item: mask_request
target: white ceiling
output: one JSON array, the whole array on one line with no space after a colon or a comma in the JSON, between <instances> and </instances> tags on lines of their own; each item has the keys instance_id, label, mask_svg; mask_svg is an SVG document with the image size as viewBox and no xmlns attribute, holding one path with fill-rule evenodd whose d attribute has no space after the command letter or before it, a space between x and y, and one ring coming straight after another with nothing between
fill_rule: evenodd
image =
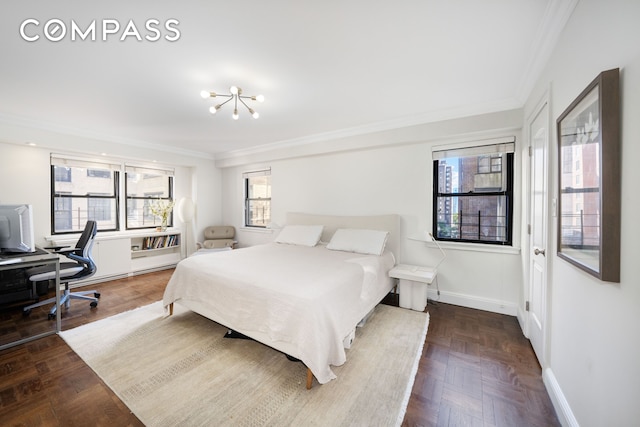
<instances>
[{"instance_id":1,"label":"white ceiling","mask_svg":"<svg viewBox=\"0 0 640 427\"><path fill-rule=\"evenodd\" d=\"M78 134L93 134L112 141L146 145L151 144L213 155L268 144L301 142L425 122L521 107L552 45L548 35L558 34L565 22L556 16L570 0L398 0L391 2L356 0L299 1L291 0L263 1L127 1L115 0L99 2L38 0L17 2L3 8L0 24L2 63L0 67L0 119ZM198 93L203 89L224 93L232 85L242 87L246 95L263 94L267 101L255 106L262 116L255 121L241 108L239 121L231 120L232 106L226 105L213 117L207 110L216 100L203 100ZM143 24L149 19L178 19L179 41L137 41L134 37L118 40L129 20L133 20L142 36L149 35ZM61 19L70 30L72 20L84 29L94 20L98 22L97 41L71 41L68 35L60 42L51 42L43 36L43 25L52 18ZM102 42L101 21L115 18L123 27L119 33ZM27 35L40 35L39 41L27 42L19 34L20 23L29 18L40 20L40 26L27 26Z\"/></svg>"}]
</instances>

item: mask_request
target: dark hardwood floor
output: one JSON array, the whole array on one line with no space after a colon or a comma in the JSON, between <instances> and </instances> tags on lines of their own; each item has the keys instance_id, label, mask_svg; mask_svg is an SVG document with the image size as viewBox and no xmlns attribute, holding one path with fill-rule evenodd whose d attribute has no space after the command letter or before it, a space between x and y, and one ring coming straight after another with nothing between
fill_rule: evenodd
<instances>
[{"instance_id":1,"label":"dark hardwood floor","mask_svg":"<svg viewBox=\"0 0 640 427\"><path fill-rule=\"evenodd\" d=\"M528 341L523 337L515 318L446 304L430 304L426 307L431 316L428 334L403 426L553 426L559 424L541 379L541 371ZM0 426L138 426L143 425L115 395L58 336L54 335L0 351ZM71 310L63 312L63 329L71 328L160 300L172 270L158 272L104 283L92 287L103 294L99 306L92 310L83 302L73 300ZM19 322L19 317L3 311L2 330L24 335L27 322Z\"/></svg>"},{"instance_id":2,"label":"dark hardwood floor","mask_svg":"<svg viewBox=\"0 0 640 427\"><path fill-rule=\"evenodd\" d=\"M403 426L556 426L560 425L541 378L541 370L529 341L524 337L515 317L451 305L429 302L426 309L430 315L430 324L421 360Z\"/></svg>"}]
</instances>

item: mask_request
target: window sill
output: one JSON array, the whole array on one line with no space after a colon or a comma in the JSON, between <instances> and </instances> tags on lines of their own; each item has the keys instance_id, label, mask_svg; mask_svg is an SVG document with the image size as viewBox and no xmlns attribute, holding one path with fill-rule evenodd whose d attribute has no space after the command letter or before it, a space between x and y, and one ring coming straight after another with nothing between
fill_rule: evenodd
<instances>
[{"instance_id":1,"label":"window sill","mask_svg":"<svg viewBox=\"0 0 640 427\"><path fill-rule=\"evenodd\" d=\"M246 232L259 233L267 233L272 234L275 230L271 228L248 227L240 227L240 231Z\"/></svg>"},{"instance_id":2,"label":"window sill","mask_svg":"<svg viewBox=\"0 0 640 427\"><path fill-rule=\"evenodd\" d=\"M181 233L180 229L175 227L169 227L164 231L158 231L154 228L119 231L112 231L98 232L95 239L96 241L107 240L113 240L117 239L143 237L153 235L182 234ZM74 242L78 240L82 233L78 232L79 233L60 234L44 236L44 239L51 242L55 241L60 242Z\"/></svg>"},{"instance_id":3,"label":"window sill","mask_svg":"<svg viewBox=\"0 0 640 427\"><path fill-rule=\"evenodd\" d=\"M519 247L509 246L491 245L487 244L487 245L475 243L455 242L447 242L439 241L437 245L434 241L416 237L408 237L409 240L424 242L429 247L437 248L438 244L442 249L451 250L492 253L511 254L520 254L521 251Z\"/></svg>"}]
</instances>

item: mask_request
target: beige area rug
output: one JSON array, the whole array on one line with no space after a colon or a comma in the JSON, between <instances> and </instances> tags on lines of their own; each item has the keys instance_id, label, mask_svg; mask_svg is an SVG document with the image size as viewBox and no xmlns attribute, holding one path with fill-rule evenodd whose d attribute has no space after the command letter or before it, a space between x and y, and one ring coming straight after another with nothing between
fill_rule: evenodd
<instances>
[{"instance_id":1,"label":"beige area rug","mask_svg":"<svg viewBox=\"0 0 640 427\"><path fill-rule=\"evenodd\" d=\"M71 347L108 385L146 426L399 426L404 416L426 335L429 318L427 314L380 304L364 327L357 328L355 341L347 353L347 363L333 369L338 378L321 386L315 380L312 390L305 389L306 368L302 363L289 361L283 354L254 341L224 338L225 328L176 304L173 316L165 318L161 303L156 303L63 332L61 336Z\"/></svg>"}]
</instances>

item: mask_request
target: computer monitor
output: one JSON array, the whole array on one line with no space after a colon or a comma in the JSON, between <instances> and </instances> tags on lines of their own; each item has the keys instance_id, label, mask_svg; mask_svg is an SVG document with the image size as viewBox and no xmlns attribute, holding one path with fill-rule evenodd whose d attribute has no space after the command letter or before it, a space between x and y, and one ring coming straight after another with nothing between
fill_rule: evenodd
<instances>
[{"instance_id":1,"label":"computer monitor","mask_svg":"<svg viewBox=\"0 0 640 427\"><path fill-rule=\"evenodd\" d=\"M33 226L32 205L22 204L20 205L0 205L0 252L6 253L19 252L35 252L35 243Z\"/></svg>"}]
</instances>

